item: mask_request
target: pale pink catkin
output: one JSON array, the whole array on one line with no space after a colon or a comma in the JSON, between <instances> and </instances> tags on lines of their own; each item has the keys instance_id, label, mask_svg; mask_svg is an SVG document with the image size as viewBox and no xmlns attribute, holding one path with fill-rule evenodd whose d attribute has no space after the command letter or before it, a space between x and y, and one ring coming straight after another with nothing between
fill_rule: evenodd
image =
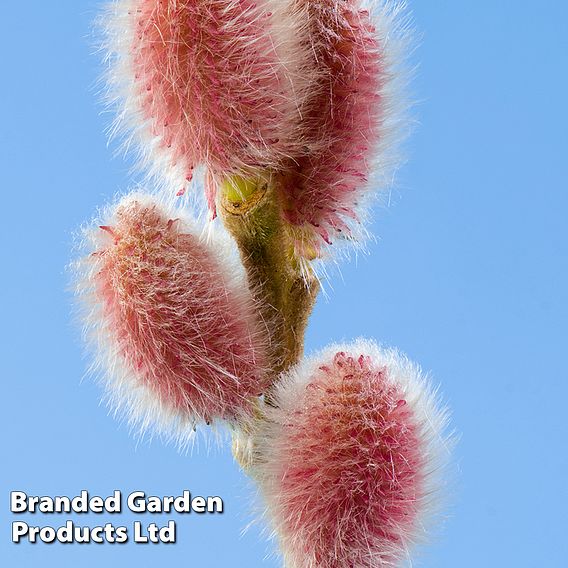
<instances>
[{"instance_id":1,"label":"pale pink catkin","mask_svg":"<svg viewBox=\"0 0 568 568\"><path fill-rule=\"evenodd\" d=\"M145 195L134 195L125 198L111 210L101 227L89 230L91 252L81 263L79 290L87 308L86 323L114 403L118 407L124 406L132 419L144 426L151 422L173 429L171 422L192 425L199 420L236 419L249 408L250 400L264 391L265 380L263 335L256 319L256 310L241 267L232 263L224 244L203 242L190 220L180 217L179 212L169 212Z\"/></svg>"},{"instance_id":2,"label":"pale pink catkin","mask_svg":"<svg viewBox=\"0 0 568 568\"><path fill-rule=\"evenodd\" d=\"M301 254L303 249L321 251L323 242L354 241L363 236L369 198L390 185L398 138L402 136L402 94L399 90L408 35L407 25L402 4L388 1L371 2L370 10L359 0L292 0L291 5L298 15L294 20L305 28L302 48L312 55L305 72L315 77L310 97L305 99L301 108L306 153L297 157L283 174L284 213L289 222L304 229L296 233L301 237L295 246Z\"/></svg>"},{"instance_id":3,"label":"pale pink catkin","mask_svg":"<svg viewBox=\"0 0 568 568\"><path fill-rule=\"evenodd\" d=\"M357 1L349 0L294 1L295 9L303 13L309 30L307 50L313 53L312 68L324 70L311 98L306 101L303 110L303 123L310 152L304 156L299 156L285 176L283 186L286 199L285 213L289 221L298 225L307 225L328 243L336 233L349 230L343 219L354 218L358 191L367 181L371 155L378 137L381 108L380 90L383 79L382 54L367 12L361 11Z\"/></svg>"},{"instance_id":4,"label":"pale pink catkin","mask_svg":"<svg viewBox=\"0 0 568 568\"><path fill-rule=\"evenodd\" d=\"M267 426L258 436L263 457L256 473L267 501L268 511L280 543L287 568L363 568L396 566L407 556L412 545L423 537L425 518L439 487L440 464L448 449L443 434L446 417L417 367L395 351L381 349L374 344L360 340L350 345L334 346L303 362L283 378L273 397L276 407L268 409Z\"/></svg>"},{"instance_id":5,"label":"pale pink catkin","mask_svg":"<svg viewBox=\"0 0 568 568\"><path fill-rule=\"evenodd\" d=\"M140 152L150 171L158 170L158 177L177 172L178 183L191 179L195 167L204 163L214 178L219 179L232 173L245 173L275 167L285 157L294 154L293 148L301 143L297 130L299 97L303 80L298 74L300 63L290 58L286 37L278 32L287 24L282 2L269 0L116 0L109 8L105 24L109 70L107 77L110 103L118 109L117 128L135 133L140 142ZM208 184L209 207L214 210L215 184Z\"/></svg>"}]
</instances>

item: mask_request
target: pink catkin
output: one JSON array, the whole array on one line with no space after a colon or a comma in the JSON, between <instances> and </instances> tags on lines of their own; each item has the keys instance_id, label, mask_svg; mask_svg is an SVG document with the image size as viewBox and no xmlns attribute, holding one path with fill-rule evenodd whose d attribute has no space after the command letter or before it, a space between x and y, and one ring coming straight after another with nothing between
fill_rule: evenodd
<instances>
[{"instance_id":1,"label":"pink catkin","mask_svg":"<svg viewBox=\"0 0 568 568\"><path fill-rule=\"evenodd\" d=\"M134 24L130 57L135 88L143 119L149 121L152 132L162 148L170 151L172 164L183 164L189 180L196 165L206 164L214 174L240 172L270 167L279 162L289 140L286 124L295 119L293 104L289 99L289 91L275 46L276 38L271 38L272 15L266 1L248 0L136 0L128 14ZM214 209L214 185L208 196L209 207Z\"/></svg>"},{"instance_id":2,"label":"pink catkin","mask_svg":"<svg viewBox=\"0 0 568 568\"><path fill-rule=\"evenodd\" d=\"M82 287L91 289L95 308L88 322L98 335L98 344L108 343L105 365L108 373L116 373L124 367L126 372L110 378L111 388L126 398L141 387L168 412L193 422L197 420L234 419L248 410L249 399L260 394L264 389L263 349L247 284L230 273L225 252L219 249L217 258L210 245L203 244L186 221L171 216L145 196L125 198L117 207L107 225L102 226L95 237L96 250L88 259L88 282ZM144 414L143 404L138 409L135 397L126 403L130 412ZM142 424L153 416L134 416ZM132 385L125 393L125 383Z\"/></svg>"},{"instance_id":3,"label":"pink catkin","mask_svg":"<svg viewBox=\"0 0 568 568\"><path fill-rule=\"evenodd\" d=\"M350 237L349 225L357 218L358 202L368 180L372 158L377 146L384 104L380 94L386 80L384 74L383 55L368 12L361 10L358 0L294 0L295 9L305 13L309 39L306 47L313 55L312 66L320 71L317 85L313 90L313 97L305 101L302 113L307 146L311 151L294 162L284 177L285 215L292 224L307 227L311 233L329 243L338 235ZM319 248L319 238L314 238L310 244Z\"/></svg>"},{"instance_id":4,"label":"pink catkin","mask_svg":"<svg viewBox=\"0 0 568 568\"><path fill-rule=\"evenodd\" d=\"M381 352L376 346L360 343L346 347L348 351L328 352L301 366L284 379L275 397L277 408L270 410L268 432L262 442L267 456L259 475L287 565L291 568L338 568L396 566L423 528L419 526L432 490L430 472L445 415L432 407L431 395L426 392L416 369L394 352Z\"/></svg>"}]
</instances>

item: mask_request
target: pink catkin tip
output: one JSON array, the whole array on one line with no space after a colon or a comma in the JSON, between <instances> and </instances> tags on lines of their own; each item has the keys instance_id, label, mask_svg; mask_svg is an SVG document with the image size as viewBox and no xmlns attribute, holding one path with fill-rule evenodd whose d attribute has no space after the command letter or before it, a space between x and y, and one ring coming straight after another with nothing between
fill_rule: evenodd
<instances>
[{"instance_id":1,"label":"pink catkin tip","mask_svg":"<svg viewBox=\"0 0 568 568\"><path fill-rule=\"evenodd\" d=\"M86 322L92 333L99 361L105 370L111 395L118 406L125 406L133 419L143 424L150 422L167 422L168 417L193 424L196 420L233 419L248 410L250 398L259 395L264 389L264 366L263 347L250 292L238 265L232 266L225 249L216 240L211 244L202 243L189 221L166 211L145 196L127 197L114 209L101 229L90 234L96 251L87 257L80 287L90 308Z\"/></svg>"},{"instance_id":2,"label":"pink catkin tip","mask_svg":"<svg viewBox=\"0 0 568 568\"><path fill-rule=\"evenodd\" d=\"M287 566L298 568L336 568L396 566L423 532L423 521L438 486L432 472L440 470L432 464L447 450L442 434L446 418L445 412L437 409L432 392L424 382L418 369L395 351L382 350L372 343L360 341L352 345L336 346L302 363L285 377L275 396L277 408L269 410L268 425L259 439L267 457L257 471Z\"/></svg>"}]
</instances>

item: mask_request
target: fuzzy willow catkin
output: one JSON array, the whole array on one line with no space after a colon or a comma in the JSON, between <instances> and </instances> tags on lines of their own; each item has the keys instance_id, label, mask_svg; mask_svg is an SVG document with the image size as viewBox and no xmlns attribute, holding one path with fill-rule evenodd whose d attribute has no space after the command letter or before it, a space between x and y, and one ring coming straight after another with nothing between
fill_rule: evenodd
<instances>
[{"instance_id":1,"label":"fuzzy willow catkin","mask_svg":"<svg viewBox=\"0 0 568 568\"><path fill-rule=\"evenodd\" d=\"M301 144L298 127L299 105L306 81L300 73L302 55L289 48L288 43L293 40L285 3L278 0L117 0L109 5L104 23L108 64L107 80L108 100L118 111L115 128L134 135L144 166L159 178L174 177L179 184L191 179L195 167L204 164L212 178L207 185L209 207L214 211L216 182L225 175L275 168L285 157L298 153L293 148Z\"/></svg>"},{"instance_id":2,"label":"fuzzy willow catkin","mask_svg":"<svg viewBox=\"0 0 568 568\"><path fill-rule=\"evenodd\" d=\"M262 393L266 385L264 331L257 321L255 307L241 265L231 261L230 245L219 239L204 243L192 222L174 211L169 211L147 195L131 195L123 199L106 214L102 226L87 230L90 254L80 262L79 291L86 307L85 322L114 406L124 407L134 421L142 425L155 423L165 429L219 419L235 420L250 409L251 399Z\"/></svg>"},{"instance_id":3,"label":"fuzzy willow catkin","mask_svg":"<svg viewBox=\"0 0 568 568\"><path fill-rule=\"evenodd\" d=\"M280 185L285 203L283 213L294 229L296 251L303 257L326 256L324 247L337 241L355 243L364 236L369 198L390 186L399 140L404 134L404 97L401 88L405 73L403 63L408 34L408 25L400 4L396 2L371 2L369 7L359 0L291 0L291 5L298 16L293 20L302 26L300 47L312 55L306 69L314 78L310 96L304 99L301 110L306 152L292 160L281 172Z\"/></svg>"},{"instance_id":4,"label":"fuzzy willow catkin","mask_svg":"<svg viewBox=\"0 0 568 568\"><path fill-rule=\"evenodd\" d=\"M350 229L342 219L355 217L355 206L358 192L367 180L371 154L377 141L383 102L380 95L384 80L383 55L367 12L361 11L358 3L350 0L296 0L291 4L304 18L297 18L307 30L307 42L302 47L313 55L306 73L311 73L317 69L322 71L310 97L304 103L302 110L302 124L306 133L305 140L308 151L291 162L289 168L283 172L281 185L285 198L284 214L292 224L306 227L330 245L334 235ZM318 240L312 238L312 244L317 245Z\"/></svg>"},{"instance_id":5,"label":"fuzzy willow catkin","mask_svg":"<svg viewBox=\"0 0 568 568\"><path fill-rule=\"evenodd\" d=\"M443 432L447 417L418 368L395 350L383 350L371 342L361 340L347 345L334 345L302 362L281 379L273 395L275 406L266 410L266 422L255 434L259 457L254 475L260 482L268 507L267 513L276 530L287 568L368 568L382 566L397 566L415 542L422 539L426 530L424 522L437 497L440 469L447 451L447 444Z\"/></svg>"}]
</instances>

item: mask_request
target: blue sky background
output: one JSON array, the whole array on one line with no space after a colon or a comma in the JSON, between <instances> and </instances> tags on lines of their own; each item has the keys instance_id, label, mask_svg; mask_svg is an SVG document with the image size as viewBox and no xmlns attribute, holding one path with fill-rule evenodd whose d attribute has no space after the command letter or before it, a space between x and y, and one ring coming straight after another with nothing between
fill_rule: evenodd
<instances>
[{"instance_id":1,"label":"blue sky background","mask_svg":"<svg viewBox=\"0 0 568 568\"><path fill-rule=\"evenodd\" d=\"M391 209L377 211L374 229L380 240L371 247L371 255L343 266L343 280L335 278L328 302L320 299L307 336L308 352L335 341L364 335L400 348L433 373L453 411L453 425L462 437L454 456L458 466L450 510L441 535L421 554L416 565L430 568L479 567L552 568L566 566L568 551L566 408L568 374L565 361L568 335L567 198L568 5L565 1L410 1L422 41L413 59L421 63L412 91L421 102L415 111L419 124L408 146L409 161L402 171ZM99 1L29 1L3 3L0 148L2 187L2 293L0 430L2 434L0 563L6 567L151 566L175 562L181 566L280 566L277 557L263 560L271 548L254 528L243 537L240 530L249 522L253 491L225 449L182 455L157 441L140 444L99 405L100 389L89 380L81 382L86 365L71 314L65 267L71 256L71 232L116 192L129 186L128 162L113 158L102 131L109 117L101 116L93 88L99 66L88 35ZM81 489L106 496L116 489L162 495L175 494L186 488L199 495L222 495L227 510L222 516L179 516L177 545L11 545L8 491L24 490L33 495L77 494ZM131 523L134 517L87 516L78 524ZM34 516L30 523L58 525L68 517Z\"/></svg>"}]
</instances>

